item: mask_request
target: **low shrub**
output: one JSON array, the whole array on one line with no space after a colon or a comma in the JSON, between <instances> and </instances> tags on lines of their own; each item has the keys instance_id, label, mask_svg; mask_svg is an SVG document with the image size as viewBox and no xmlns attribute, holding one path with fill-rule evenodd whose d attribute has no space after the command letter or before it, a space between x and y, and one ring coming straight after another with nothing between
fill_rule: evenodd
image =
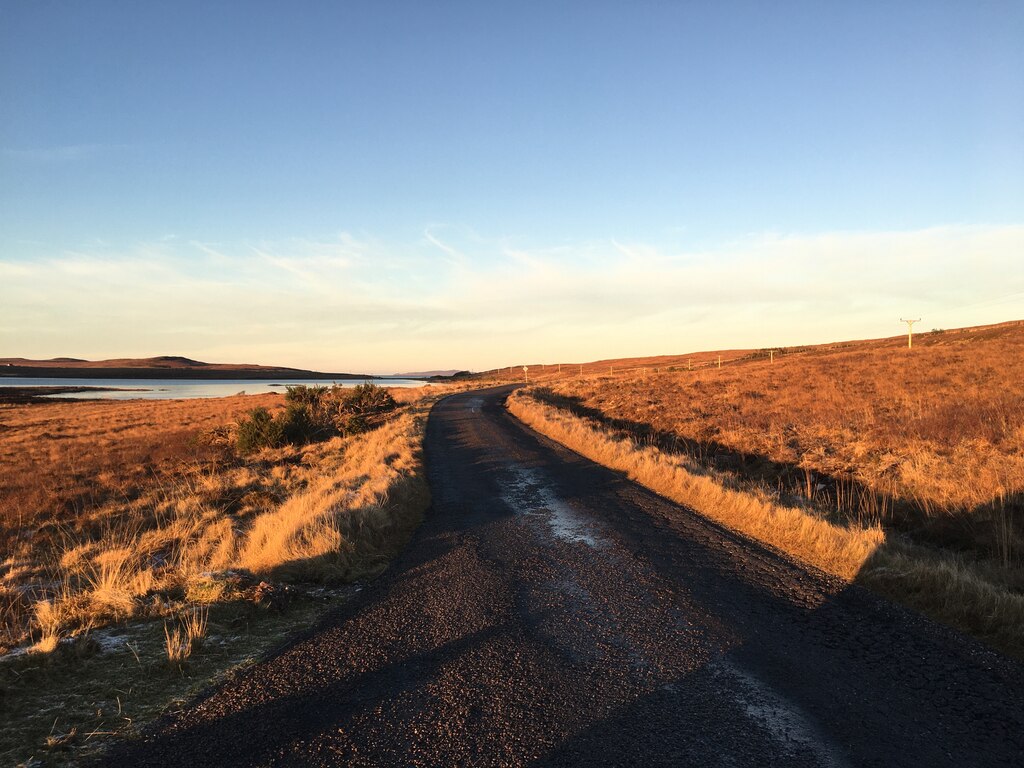
<instances>
[{"instance_id":1,"label":"low shrub","mask_svg":"<svg viewBox=\"0 0 1024 768\"><path fill-rule=\"evenodd\" d=\"M365 415L383 413L393 410L397 405L396 401L388 390L370 383L364 383L351 389L346 394L343 389L343 405L347 411Z\"/></svg>"},{"instance_id":2,"label":"low shrub","mask_svg":"<svg viewBox=\"0 0 1024 768\"><path fill-rule=\"evenodd\" d=\"M278 447L284 443L284 425L282 420L274 418L265 407L259 407L252 410L237 422L236 437L236 444L240 453L250 453L266 447Z\"/></svg>"},{"instance_id":3,"label":"low shrub","mask_svg":"<svg viewBox=\"0 0 1024 768\"><path fill-rule=\"evenodd\" d=\"M286 387L286 409L274 418L265 407L254 409L237 422L236 445L240 453L250 453L265 448L272 448L287 444L301 445L333 437L362 433L380 426L390 412L397 408L397 402L388 390L367 382L353 388L297 385Z\"/></svg>"}]
</instances>

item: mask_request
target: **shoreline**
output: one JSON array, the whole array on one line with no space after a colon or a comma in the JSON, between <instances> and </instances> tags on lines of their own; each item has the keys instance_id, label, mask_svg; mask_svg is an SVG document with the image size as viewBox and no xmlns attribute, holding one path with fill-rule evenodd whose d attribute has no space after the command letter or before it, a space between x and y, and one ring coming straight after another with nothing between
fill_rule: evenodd
<instances>
[{"instance_id":1,"label":"shoreline","mask_svg":"<svg viewBox=\"0 0 1024 768\"><path fill-rule=\"evenodd\" d=\"M97 386L18 386L4 387L0 386L0 404L17 404L51 402L58 402L58 400L50 398L51 395L87 392L133 391L147 391L142 389L134 388L107 387ZM88 398L80 398L80 400L88 400Z\"/></svg>"}]
</instances>

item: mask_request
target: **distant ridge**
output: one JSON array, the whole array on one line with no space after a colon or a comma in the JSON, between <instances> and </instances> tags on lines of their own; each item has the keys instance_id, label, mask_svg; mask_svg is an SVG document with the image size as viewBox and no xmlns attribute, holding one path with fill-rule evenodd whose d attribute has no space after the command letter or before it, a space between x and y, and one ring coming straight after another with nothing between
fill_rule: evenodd
<instances>
[{"instance_id":1,"label":"distant ridge","mask_svg":"<svg viewBox=\"0 0 1024 768\"><path fill-rule=\"evenodd\" d=\"M460 371L460 369L446 369L442 370L436 370L416 372L396 373L391 375L394 377L417 378L427 378L437 376L451 376Z\"/></svg>"},{"instance_id":2,"label":"distant ridge","mask_svg":"<svg viewBox=\"0 0 1024 768\"><path fill-rule=\"evenodd\" d=\"M146 358L122 358L94 361L65 357L37 360L22 358L0 358L0 376L20 376L46 378L140 378L255 379L366 379L375 377L365 374L323 372L285 367L250 364L207 363L182 356L165 355Z\"/></svg>"},{"instance_id":3,"label":"distant ridge","mask_svg":"<svg viewBox=\"0 0 1024 768\"><path fill-rule=\"evenodd\" d=\"M166 364L172 366L179 365L191 367L206 366L210 364L203 362L180 356L157 356L146 360L158 366Z\"/></svg>"}]
</instances>

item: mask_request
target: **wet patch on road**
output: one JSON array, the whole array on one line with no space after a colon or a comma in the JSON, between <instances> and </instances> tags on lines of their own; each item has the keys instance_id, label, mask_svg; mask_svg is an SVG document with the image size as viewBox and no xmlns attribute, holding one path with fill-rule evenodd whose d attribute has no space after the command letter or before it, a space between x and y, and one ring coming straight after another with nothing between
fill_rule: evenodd
<instances>
[{"instance_id":1,"label":"wet patch on road","mask_svg":"<svg viewBox=\"0 0 1024 768\"><path fill-rule=\"evenodd\" d=\"M773 739L784 754L792 758L806 757L824 768L845 768L848 764L835 750L830 748L804 713L795 705L752 674L725 660L719 660L709 666L722 691L730 691L750 719Z\"/></svg>"},{"instance_id":2,"label":"wet patch on road","mask_svg":"<svg viewBox=\"0 0 1024 768\"><path fill-rule=\"evenodd\" d=\"M517 514L545 522L550 536L568 543L581 543L593 548L602 548L606 543L599 524L577 511L569 504L558 497L541 471L513 465L508 468L508 481L502 484L502 498Z\"/></svg>"}]
</instances>

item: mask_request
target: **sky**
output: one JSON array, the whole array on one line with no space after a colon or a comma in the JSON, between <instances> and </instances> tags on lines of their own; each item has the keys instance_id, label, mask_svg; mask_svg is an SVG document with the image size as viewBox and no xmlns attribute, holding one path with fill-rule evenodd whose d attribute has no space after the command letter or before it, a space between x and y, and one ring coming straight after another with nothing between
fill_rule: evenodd
<instances>
[{"instance_id":1,"label":"sky","mask_svg":"<svg viewBox=\"0 0 1024 768\"><path fill-rule=\"evenodd\" d=\"M0 0L0 357L138 357L171 354L218 362L247 362L378 373L444 368L479 370L506 365L810 343L899 334L901 317L921 317L923 330L1024 318L1024 2L1007 2L492 2L61 2Z\"/></svg>"}]
</instances>

